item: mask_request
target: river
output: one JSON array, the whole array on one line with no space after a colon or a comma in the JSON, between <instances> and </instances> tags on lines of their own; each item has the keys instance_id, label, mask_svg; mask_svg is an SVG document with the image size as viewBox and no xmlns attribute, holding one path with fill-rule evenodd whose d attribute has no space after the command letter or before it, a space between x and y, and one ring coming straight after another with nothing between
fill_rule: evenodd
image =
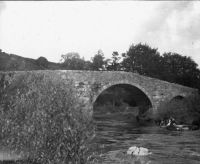
<instances>
[{"instance_id":1,"label":"river","mask_svg":"<svg viewBox=\"0 0 200 164\"><path fill-rule=\"evenodd\" d=\"M96 136L92 142L93 154L93 163L106 164L183 164L195 164L200 163L200 130L194 131L169 131L165 129L159 127L155 125L140 124L139 125L135 119L130 119L129 115L124 116L124 115L120 113L116 114L102 115L95 115L94 118L96 126ZM136 157L125 154L129 147L136 145L135 146L148 148L152 154L147 156L140 157Z\"/></svg>"}]
</instances>

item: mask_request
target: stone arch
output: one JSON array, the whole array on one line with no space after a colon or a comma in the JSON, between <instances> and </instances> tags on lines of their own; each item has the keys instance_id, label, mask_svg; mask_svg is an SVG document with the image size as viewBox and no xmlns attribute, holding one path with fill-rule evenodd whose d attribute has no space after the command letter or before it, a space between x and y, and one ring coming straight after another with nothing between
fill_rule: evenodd
<instances>
[{"instance_id":1,"label":"stone arch","mask_svg":"<svg viewBox=\"0 0 200 164\"><path fill-rule=\"evenodd\" d=\"M136 83L127 81L128 80L124 80L122 81L112 82L107 84L100 88L97 92L93 97L92 101L92 105L93 105L102 92L113 86L118 85L129 85L134 87L140 90L148 99L151 104L151 107L154 108L155 106L154 100L153 102L150 92L149 94L148 91L144 90L146 89L144 88L140 85Z\"/></svg>"}]
</instances>

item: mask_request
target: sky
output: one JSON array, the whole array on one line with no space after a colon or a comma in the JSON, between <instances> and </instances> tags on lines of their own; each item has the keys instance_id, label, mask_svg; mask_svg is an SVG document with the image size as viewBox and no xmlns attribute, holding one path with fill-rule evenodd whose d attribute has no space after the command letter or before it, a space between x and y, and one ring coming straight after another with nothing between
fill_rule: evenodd
<instances>
[{"instance_id":1,"label":"sky","mask_svg":"<svg viewBox=\"0 0 200 164\"><path fill-rule=\"evenodd\" d=\"M87 60L96 54L100 48L103 52L105 57L110 58L113 51L117 51L121 53L127 52L131 44L145 43L154 48L158 48L159 53L170 52L174 52L191 57L200 67L200 2L196 1L147 1L76 1L21 1L0 1L0 48L5 52L14 54L30 58L36 59L41 56L45 57L50 61L59 62L62 54L70 52L77 52Z\"/></svg>"}]
</instances>

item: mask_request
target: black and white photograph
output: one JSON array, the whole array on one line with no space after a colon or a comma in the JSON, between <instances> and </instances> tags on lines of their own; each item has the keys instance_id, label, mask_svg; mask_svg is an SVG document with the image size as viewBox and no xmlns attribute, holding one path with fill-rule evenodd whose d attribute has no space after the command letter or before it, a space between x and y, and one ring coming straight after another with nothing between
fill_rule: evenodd
<instances>
[{"instance_id":1,"label":"black and white photograph","mask_svg":"<svg viewBox=\"0 0 200 164\"><path fill-rule=\"evenodd\" d=\"M34 0L36 1L0 1L0 164L200 164L200 1L156 1L130 0L62 1Z\"/></svg>"}]
</instances>

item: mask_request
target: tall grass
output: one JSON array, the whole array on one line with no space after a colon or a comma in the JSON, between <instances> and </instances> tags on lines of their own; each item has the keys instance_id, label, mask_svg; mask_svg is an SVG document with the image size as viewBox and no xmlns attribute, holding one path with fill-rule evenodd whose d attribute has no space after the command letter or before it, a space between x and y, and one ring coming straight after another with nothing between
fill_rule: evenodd
<instances>
[{"instance_id":1,"label":"tall grass","mask_svg":"<svg viewBox=\"0 0 200 164\"><path fill-rule=\"evenodd\" d=\"M68 81L64 81L57 75L52 76L47 74L37 73L26 73L26 74L16 77L12 83L6 86L2 93L3 93L0 97L0 144L7 147L20 155L25 159L30 159L35 162L45 164L62 164L75 163L79 164L86 163L87 159L87 151L88 149L87 144L93 134L94 130L90 119L84 117L84 112L83 108L76 108L77 100L76 94L72 86L72 82Z\"/></svg>"}]
</instances>

